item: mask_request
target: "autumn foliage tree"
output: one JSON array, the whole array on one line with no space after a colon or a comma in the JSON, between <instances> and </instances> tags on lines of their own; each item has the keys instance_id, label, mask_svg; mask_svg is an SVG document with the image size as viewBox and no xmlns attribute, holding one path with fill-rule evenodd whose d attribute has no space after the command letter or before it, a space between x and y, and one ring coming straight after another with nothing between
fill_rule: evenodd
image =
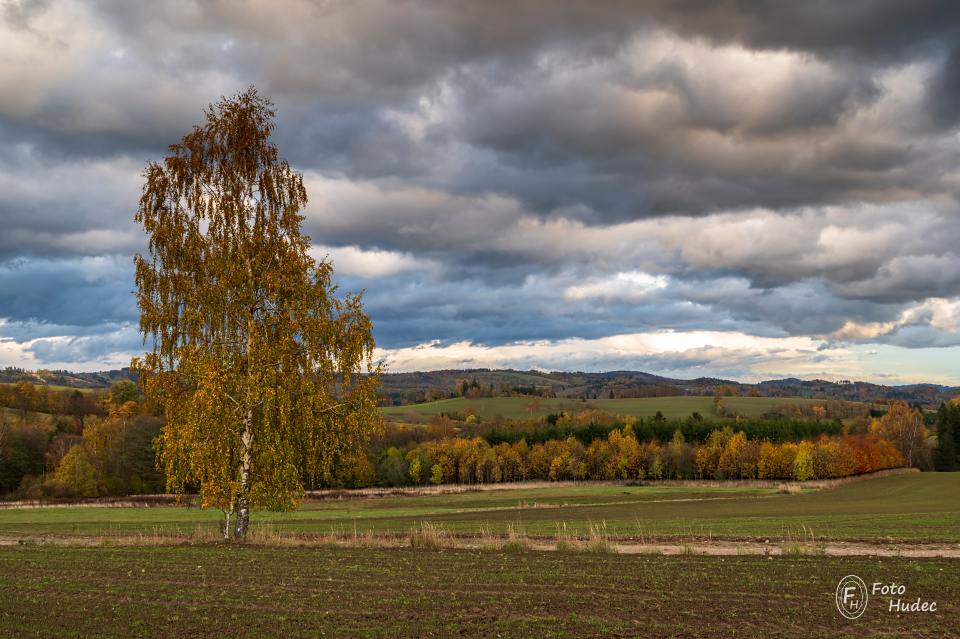
<instances>
[{"instance_id":1,"label":"autumn foliage tree","mask_svg":"<svg viewBox=\"0 0 960 639\"><path fill-rule=\"evenodd\" d=\"M923 418L919 411L911 407L905 401L892 401L886 414L871 424L870 431L876 433L895 444L903 456L908 466L920 465L926 452L925 447L925 439L929 435L924 425Z\"/></svg>"},{"instance_id":2,"label":"autumn foliage tree","mask_svg":"<svg viewBox=\"0 0 960 639\"><path fill-rule=\"evenodd\" d=\"M394 447L389 475L377 472L376 482L385 485L464 483L491 483L531 479L555 481L566 480L621 480L696 479L723 480L745 479L806 480L844 477L904 466L904 459L893 443L875 434L836 437L822 436L816 439L778 443L748 438L745 433L728 427L712 431L707 440L696 445L686 442L679 430L665 445L656 440L640 442L629 425L586 445L572 437L529 445L524 441L491 445L481 438L452 437L419 443L408 450L403 458ZM401 474L405 462L407 472Z\"/></svg>"},{"instance_id":3,"label":"autumn foliage tree","mask_svg":"<svg viewBox=\"0 0 960 639\"><path fill-rule=\"evenodd\" d=\"M76 445L71 448L61 461L54 476L55 481L59 482L71 495L82 497L95 497L97 493L97 487L94 475L94 469L86 457L82 446Z\"/></svg>"},{"instance_id":4,"label":"autumn foliage tree","mask_svg":"<svg viewBox=\"0 0 960 639\"><path fill-rule=\"evenodd\" d=\"M359 296L337 297L330 263L311 258L309 238L301 233L301 210L308 199L301 175L292 170L269 139L274 128L272 104L253 88L208 108L205 122L169 148L170 154L160 163L151 162L144 171L145 182L136 218L149 236L149 255L135 258L140 327L152 350L132 362L148 400L163 411L166 421L158 441L159 462L165 471L168 489L179 494L198 487L204 505L224 510L224 536L242 538L247 532L251 508L294 509L305 483L332 478L334 461L361 447L379 420L376 408L377 369L372 365L374 339Z\"/></svg>"}]
</instances>

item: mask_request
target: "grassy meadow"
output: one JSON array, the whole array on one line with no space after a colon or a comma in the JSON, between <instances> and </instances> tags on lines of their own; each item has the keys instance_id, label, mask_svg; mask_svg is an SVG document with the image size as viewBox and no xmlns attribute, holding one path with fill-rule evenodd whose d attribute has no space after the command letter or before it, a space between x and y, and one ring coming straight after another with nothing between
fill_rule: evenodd
<instances>
[{"instance_id":1,"label":"grassy meadow","mask_svg":"<svg viewBox=\"0 0 960 639\"><path fill-rule=\"evenodd\" d=\"M500 417L518 419L541 416L562 411L573 412L593 408L616 414L650 418L660 412L667 418L686 418L696 411L705 417L720 419L716 414L712 397L688 396L625 399L601 399L582 401L574 399L547 398L501 397L472 399L460 397L406 406L381 407L381 413L390 418L427 417L444 413L465 413L472 412L485 419ZM724 402L728 409L746 417L759 417L776 406L788 404L822 404L823 400L799 398L738 397L725 397Z\"/></svg>"},{"instance_id":2,"label":"grassy meadow","mask_svg":"<svg viewBox=\"0 0 960 639\"><path fill-rule=\"evenodd\" d=\"M71 393L75 391L85 394L93 393L98 391L102 392L108 389L102 388L97 388L77 387L52 384L43 384L42 387L51 391L63 392L67 392ZM16 386L16 383L6 382L0 382L0 385L7 386Z\"/></svg>"},{"instance_id":3,"label":"grassy meadow","mask_svg":"<svg viewBox=\"0 0 960 639\"><path fill-rule=\"evenodd\" d=\"M4 407L0 407L0 418L8 420L8 422L19 422L23 420L23 415L21 411L15 409ZM53 417L50 414L31 411L28 411L26 418L28 422L35 423L49 423Z\"/></svg>"},{"instance_id":4,"label":"grassy meadow","mask_svg":"<svg viewBox=\"0 0 960 639\"><path fill-rule=\"evenodd\" d=\"M474 535L521 530L531 536L553 537L560 526L573 535L588 536L591 526L602 525L611 536L627 539L763 539L786 540L809 537L828 540L960 543L960 473L915 473L864 480L822 490L806 489L790 493L775 488L734 485L714 487L653 485L635 486L612 483L586 483L498 489L448 494L405 495L308 500L294 513L255 512L253 522L282 535L348 535L354 532L403 536L425 521L453 534ZM72 507L0 509L0 537L17 538L44 536L157 534L190 535L199 528L213 531L221 516L220 511L186 507Z\"/></svg>"}]
</instances>

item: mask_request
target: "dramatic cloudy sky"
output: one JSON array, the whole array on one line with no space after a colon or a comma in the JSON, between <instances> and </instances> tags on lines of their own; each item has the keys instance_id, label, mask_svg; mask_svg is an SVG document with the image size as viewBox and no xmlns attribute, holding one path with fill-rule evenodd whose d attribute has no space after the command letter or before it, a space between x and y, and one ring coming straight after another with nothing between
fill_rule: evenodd
<instances>
[{"instance_id":1,"label":"dramatic cloudy sky","mask_svg":"<svg viewBox=\"0 0 960 639\"><path fill-rule=\"evenodd\" d=\"M746 380L783 376L960 383L960 3L952 1L616 2L334 2L314 1L40 2L0 0L0 365L91 370L124 366L141 345L132 293L132 257L146 242L133 220L144 165L201 120L206 104L254 84L278 105L277 145L305 177L310 198L305 225L320 257L329 256L344 290L364 290L382 356L391 370L484 366L588 370L639 369L675 376L725 375Z\"/></svg>"}]
</instances>

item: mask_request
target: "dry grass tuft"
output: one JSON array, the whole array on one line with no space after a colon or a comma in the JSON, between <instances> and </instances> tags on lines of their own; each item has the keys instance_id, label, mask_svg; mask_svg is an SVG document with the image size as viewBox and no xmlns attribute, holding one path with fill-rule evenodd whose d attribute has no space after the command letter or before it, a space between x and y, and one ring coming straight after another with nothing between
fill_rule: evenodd
<instances>
[{"instance_id":1,"label":"dry grass tuft","mask_svg":"<svg viewBox=\"0 0 960 639\"><path fill-rule=\"evenodd\" d=\"M562 522L562 526L558 522L557 526L556 541L556 550L562 552L574 551L579 549L579 543L574 536L569 533L566 522Z\"/></svg>"},{"instance_id":2,"label":"dry grass tuft","mask_svg":"<svg viewBox=\"0 0 960 639\"><path fill-rule=\"evenodd\" d=\"M410 535L410 546L417 549L434 550L439 550L445 547L449 543L448 534L439 526L430 522L424 521L412 529Z\"/></svg>"},{"instance_id":3,"label":"dry grass tuft","mask_svg":"<svg viewBox=\"0 0 960 639\"><path fill-rule=\"evenodd\" d=\"M617 546L611 542L607 529L606 521L599 524L590 524L589 537L584 546L584 550L588 552L599 553L607 553L614 554L618 552Z\"/></svg>"},{"instance_id":4,"label":"dry grass tuft","mask_svg":"<svg viewBox=\"0 0 960 639\"><path fill-rule=\"evenodd\" d=\"M193 543L213 543L223 541L223 535L219 525L197 525L189 534L189 541ZM165 536L162 531L159 536Z\"/></svg>"},{"instance_id":5,"label":"dry grass tuft","mask_svg":"<svg viewBox=\"0 0 960 639\"><path fill-rule=\"evenodd\" d=\"M267 546L284 547L290 547L315 545L319 542L310 540L304 537L293 534L285 534L275 529L271 522L261 522L252 526L248 532L247 537L244 541L248 543Z\"/></svg>"},{"instance_id":6,"label":"dry grass tuft","mask_svg":"<svg viewBox=\"0 0 960 639\"><path fill-rule=\"evenodd\" d=\"M512 523L508 524L506 541L502 544L502 550L513 552L524 552L531 549L531 543L524 528L518 523L515 527Z\"/></svg>"},{"instance_id":7,"label":"dry grass tuft","mask_svg":"<svg viewBox=\"0 0 960 639\"><path fill-rule=\"evenodd\" d=\"M478 544L481 549L488 550L502 550L504 543L503 537L499 534L493 533L489 526L481 524Z\"/></svg>"},{"instance_id":8,"label":"dry grass tuft","mask_svg":"<svg viewBox=\"0 0 960 639\"><path fill-rule=\"evenodd\" d=\"M823 544L816 545L795 543L796 544L788 544L781 546L781 554L788 556L822 556L826 554L826 546Z\"/></svg>"},{"instance_id":9,"label":"dry grass tuft","mask_svg":"<svg viewBox=\"0 0 960 639\"><path fill-rule=\"evenodd\" d=\"M795 495L802 494L803 488L799 484L793 483L781 483L777 488L777 494L786 494Z\"/></svg>"}]
</instances>

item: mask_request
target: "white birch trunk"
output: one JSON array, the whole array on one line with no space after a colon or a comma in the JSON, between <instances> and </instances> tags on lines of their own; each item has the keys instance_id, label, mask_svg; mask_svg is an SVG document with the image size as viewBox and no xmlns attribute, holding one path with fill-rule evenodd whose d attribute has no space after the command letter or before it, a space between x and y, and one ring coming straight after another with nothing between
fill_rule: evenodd
<instances>
[{"instance_id":1,"label":"white birch trunk","mask_svg":"<svg viewBox=\"0 0 960 639\"><path fill-rule=\"evenodd\" d=\"M236 539L242 539L246 536L249 526L250 507L249 502L252 440L253 436L252 425L253 417L252 410L248 412L241 441L243 448L240 467L240 488L237 501L238 509L235 535Z\"/></svg>"}]
</instances>

